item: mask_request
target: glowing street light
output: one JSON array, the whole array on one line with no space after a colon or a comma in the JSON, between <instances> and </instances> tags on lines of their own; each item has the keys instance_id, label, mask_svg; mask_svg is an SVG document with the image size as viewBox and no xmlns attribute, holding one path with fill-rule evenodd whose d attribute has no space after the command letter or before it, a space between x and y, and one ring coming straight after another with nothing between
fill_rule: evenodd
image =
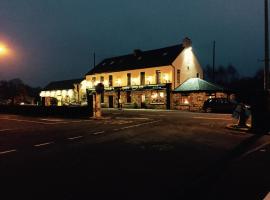
<instances>
[{"instance_id":1,"label":"glowing street light","mask_svg":"<svg viewBox=\"0 0 270 200\"><path fill-rule=\"evenodd\" d=\"M0 55L4 55L8 54L8 49L5 45L0 43Z\"/></svg>"}]
</instances>

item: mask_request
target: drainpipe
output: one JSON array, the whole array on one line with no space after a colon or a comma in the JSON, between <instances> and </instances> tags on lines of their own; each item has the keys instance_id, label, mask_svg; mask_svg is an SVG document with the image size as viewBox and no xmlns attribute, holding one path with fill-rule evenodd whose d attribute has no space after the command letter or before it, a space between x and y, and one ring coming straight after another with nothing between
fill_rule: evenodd
<instances>
[{"instance_id":1,"label":"drainpipe","mask_svg":"<svg viewBox=\"0 0 270 200\"><path fill-rule=\"evenodd\" d=\"M174 79L173 83L173 87L175 90L175 66L173 64L169 65L173 68L173 81Z\"/></svg>"}]
</instances>

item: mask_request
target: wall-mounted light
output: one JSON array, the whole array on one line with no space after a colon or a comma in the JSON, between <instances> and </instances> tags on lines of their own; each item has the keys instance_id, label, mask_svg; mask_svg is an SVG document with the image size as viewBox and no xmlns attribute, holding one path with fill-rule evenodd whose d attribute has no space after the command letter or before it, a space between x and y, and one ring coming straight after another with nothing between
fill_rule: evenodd
<instances>
[{"instance_id":1,"label":"wall-mounted light","mask_svg":"<svg viewBox=\"0 0 270 200\"><path fill-rule=\"evenodd\" d=\"M153 79L153 77L152 76L148 76L146 79L148 84L151 84Z\"/></svg>"},{"instance_id":2,"label":"wall-mounted light","mask_svg":"<svg viewBox=\"0 0 270 200\"><path fill-rule=\"evenodd\" d=\"M116 84L119 86L121 86L122 81L120 80L122 79L117 79Z\"/></svg>"},{"instance_id":3,"label":"wall-mounted light","mask_svg":"<svg viewBox=\"0 0 270 200\"><path fill-rule=\"evenodd\" d=\"M41 91L40 96L41 97L45 97L45 91Z\"/></svg>"}]
</instances>

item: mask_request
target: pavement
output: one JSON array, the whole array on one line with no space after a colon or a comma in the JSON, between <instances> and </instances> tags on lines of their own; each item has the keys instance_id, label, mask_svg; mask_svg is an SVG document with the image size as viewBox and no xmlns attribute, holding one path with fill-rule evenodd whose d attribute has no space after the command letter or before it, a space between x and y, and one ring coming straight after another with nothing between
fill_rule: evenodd
<instances>
[{"instance_id":1,"label":"pavement","mask_svg":"<svg viewBox=\"0 0 270 200\"><path fill-rule=\"evenodd\" d=\"M236 122L228 114L195 113L178 111L128 110L104 110L103 114L104 118L100 120L90 119L85 120L52 118L37 118L14 115L0 115L0 162L1 194L3 199L145 199L259 199L263 199L270 190L270 178L268 170L270 166L270 135L260 136L228 129L225 127Z\"/></svg>"}]
</instances>

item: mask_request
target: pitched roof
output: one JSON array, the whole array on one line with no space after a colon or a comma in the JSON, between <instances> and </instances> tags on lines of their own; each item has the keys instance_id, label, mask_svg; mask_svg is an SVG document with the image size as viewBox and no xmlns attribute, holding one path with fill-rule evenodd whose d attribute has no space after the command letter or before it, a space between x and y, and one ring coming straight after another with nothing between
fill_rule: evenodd
<instances>
[{"instance_id":1,"label":"pitched roof","mask_svg":"<svg viewBox=\"0 0 270 200\"><path fill-rule=\"evenodd\" d=\"M73 80L68 80L58 81L50 82L43 90L47 91L52 90L61 90L70 89L74 89L74 84L76 84L80 83L83 79L71 79Z\"/></svg>"},{"instance_id":2,"label":"pitched roof","mask_svg":"<svg viewBox=\"0 0 270 200\"><path fill-rule=\"evenodd\" d=\"M191 78L187 80L174 90L176 92L186 92L207 91L211 92L212 91L224 91L224 88L221 87L217 85L206 81L199 78Z\"/></svg>"},{"instance_id":3,"label":"pitched roof","mask_svg":"<svg viewBox=\"0 0 270 200\"><path fill-rule=\"evenodd\" d=\"M114 72L121 71L137 69L154 67L159 66L163 66L170 65L182 51L184 48L182 44L179 45L176 45L158 49L145 51L138 50L134 50L134 52L135 53L122 56L109 58L105 59L97 65L91 70L85 75L87 75L110 72Z\"/></svg>"}]
</instances>

